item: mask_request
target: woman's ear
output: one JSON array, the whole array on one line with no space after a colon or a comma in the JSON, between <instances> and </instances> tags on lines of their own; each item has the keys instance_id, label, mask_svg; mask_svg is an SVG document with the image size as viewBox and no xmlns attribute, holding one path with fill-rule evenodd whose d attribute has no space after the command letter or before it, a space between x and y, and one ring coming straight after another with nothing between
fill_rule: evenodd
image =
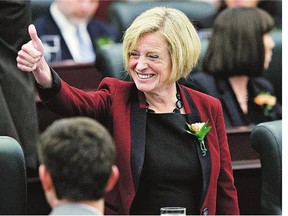
<instances>
[{"instance_id":1,"label":"woman's ear","mask_svg":"<svg viewBox=\"0 0 288 216\"><path fill-rule=\"evenodd\" d=\"M51 176L49 172L45 166L46 165L41 164L39 167L39 177L44 191L48 191L53 189L53 184Z\"/></svg>"},{"instance_id":2,"label":"woman's ear","mask_svg":"<svg viewBox=\"0 0 288 216\"><path fill-rule=\"evenodd\" d=\"M117 166L115 165L113 165L111 169L111 174L108 180L105 190L105 192L108 192L112 190L117 182L119 177L119 171Z\"/></svg>"}]
</instances>

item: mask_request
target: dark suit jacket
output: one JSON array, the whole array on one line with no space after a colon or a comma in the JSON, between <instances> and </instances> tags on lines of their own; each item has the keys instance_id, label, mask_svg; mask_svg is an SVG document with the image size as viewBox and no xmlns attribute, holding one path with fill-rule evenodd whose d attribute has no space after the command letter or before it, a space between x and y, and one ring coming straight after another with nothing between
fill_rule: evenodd
<instances>
[{"instance_id":1,"label":"dark suit jacket","mask_svg":"<svg viewBox=\"0 0 288 216\"><path fill-rule=\"evenodd\" d=\"M59 35L60 37L61 55L62 60L64 60L73 59L71 54L65 41L60 31L49 10L49 13L41 17L37 18L34 22L34 24L37 30L38 35L41 39L41 36L46 35ZM95 19L91 19L87 26L87 29L91 39L95 53L96 51L96 41L98 38L105 37L111 38L112 40L117 41L117 32L118 32L115 27L109 24L100 21Z\"/></svg>"},{"instance_id":2,"label":"dark suit jacket","mask_svg":"<svg viewBox=\"0 0 288 216\"><path fill-rule=\"evenodd\" d=\"M121 81L114 78L104 78L100 84L97 92L86 92L72 87L63 81L54 72L54 87L51 89L38 89L41 98L48 107L53 111L65 117L82 115L96 119L106 126L110 131L116 143L117 149L117 165L120 171L120 178L115 188L106 197L106 214L128 214L135 195L143 165L144 159L146 136L146 102L144 94L138 91L134 83L132 82ZM202 158L198 140L193 136L191 136L191 144L196 145L203 176L203 189L201 195L199 214L239 214L237 193L234 184L231 161L220 100L183 86L179 86L184 108L189 115L188 123L203 122L209 120L209 124L212 128L205 138L205 142L209 150L206 156Z\"/></svg>"},{"instance_id":3,"label":"dark suit jacket","mask_svg":"<svg viewBox=\"0 0 288 216\"><path fill-rule=\"evenodd\" d=\"M17 67L16 58L21 46L29 40L29 36L27 30L31 20L30 17L30 1L14 0L2 0L0 3L0 83L0 135L11 136L19 142L23 148L27 167L35 169L36 167L36 145L38 138L38 123L36 105L34 98L34 80L31 74L21 72Z\"/></svg>"},{"instance_id":4,"label":"dark suit jacket","mask_svg":"<svg viewBox=\"0 0 288 216\"><path fill-rule=\"evenodd\" d=\"M226 79L216 78L206 73L202 72L197 72L190 75L187 80L183 80L181 83L191 88L202 92L210 95L219 99L222 104L226 127L230 127L248 125L254 125L263 122L275 120L282 119L282 108L279 102L273 108L269 116L264 116L264 108L254 103L254 98L261 92L268 92L272 95L275 95L273 87L271 83L267 79L260 77L250 78L247 86L248 90L248 114L245 116L239 104L232 88L228 80Z\"/></svg>"}]
</instances>

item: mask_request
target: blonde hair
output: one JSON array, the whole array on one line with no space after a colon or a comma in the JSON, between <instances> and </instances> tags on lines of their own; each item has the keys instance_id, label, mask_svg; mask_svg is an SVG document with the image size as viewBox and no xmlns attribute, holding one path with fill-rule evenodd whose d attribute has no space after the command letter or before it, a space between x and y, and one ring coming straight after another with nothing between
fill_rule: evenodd
<instances>
[{"instance_id":1,"label":"blonde hair","mask_svg":"<svg viewBox=\"0 0 288 216\"><path fill-rule=\"evenodd\" d=\"M172 70L169 82L173 83L183 77L187 77L192 70L194 66L196 66L201 49L201 44L196 30L187 16L181 11L173 8L159 7L155 7L144 12L136 18L124 34L123 45L123 51L124 65L129 74L128 68L129 60L129 52L134 49L138 40L145 34L159 31L167 40L169 52L171 57L172 65Z\"/></svg>"}]
</instances>

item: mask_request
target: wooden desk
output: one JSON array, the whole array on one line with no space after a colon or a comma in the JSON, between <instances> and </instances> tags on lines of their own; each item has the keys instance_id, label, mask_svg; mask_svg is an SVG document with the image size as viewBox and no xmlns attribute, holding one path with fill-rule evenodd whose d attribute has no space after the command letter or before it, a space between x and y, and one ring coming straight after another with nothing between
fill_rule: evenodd
<instances>
[{"instance_id":1,"label":"wooden desk","mask_svg":"<svg viewBox=\"0 0 288 216\"><path fill-rule=\"evenodd\" d=\"M59 75L62 79L71 85L78 88L85 90L95 90L98 86L100 82L103 78L102 74L96 67L94 62L88 63L76 63L69 61L65 62L57 63L50 64L50 65Z\"/></svg>"},{"instance_id":2,"label":"wooden desk","mask_svg":"<svg viewBox=\"0 0 288 216\"><path fill-rule=\"evenodd\" d=\"M238 196L240 211L241 215L256 215L260 214L260 205L261 183L261 166L259 156L257 152L251 147L250 138L252 127L236 127L227 129L227 133L231 156L232 160L232 164L235 183L238 192Z\"/></svg>"},{"instance_id":3,"label":"wooden desk","mask_svg":"<svg viewBox=\"0 0 288 216\"><path fill-rule=\"evenodd\" d=\"M233 170L244 169L252 169L259 168L261 167L258 153L251 147L250 141L250 137L251 131L254 127L243 126L242 127L238 127L230 128L227 129L228 143L229 141L230 150L232 161Z\"/></svg>"},{"instance_id":4,"label":"wooden desk","mask_svg":"<svg viewBox=\"0 0 288 216\"><path fill-rule=\"evenodd\" d=\"M87 91L96 90L100 82L103 78L102 74L95 66L95 62L87 63L77 63L69 61L64 62L49 64L58 74L61 78L69 84L80 89ZM37 92L35 92L35 97L38 114L39 127L39 131L42 132L53 122L61 117L47 109L42 103L39 98Z\"/></svg>"}]
</instances>

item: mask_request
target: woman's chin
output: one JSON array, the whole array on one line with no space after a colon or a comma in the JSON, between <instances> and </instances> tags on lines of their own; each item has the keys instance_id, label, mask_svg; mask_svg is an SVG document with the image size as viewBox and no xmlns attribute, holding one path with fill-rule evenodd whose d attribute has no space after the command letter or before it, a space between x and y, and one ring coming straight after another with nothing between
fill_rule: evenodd
<instances>
[{"instance_id":1,"label":"woman's chin","mask_svg":"<svg viewBox=\"0 0 288 216\"><path fill-rule=\"evenodd\" d=\"M152 84L150 83L137 82L136 80L136 82L134 81L138 90L144 92L148 92L152 90Z\"/></svg>"}]
</instances>

